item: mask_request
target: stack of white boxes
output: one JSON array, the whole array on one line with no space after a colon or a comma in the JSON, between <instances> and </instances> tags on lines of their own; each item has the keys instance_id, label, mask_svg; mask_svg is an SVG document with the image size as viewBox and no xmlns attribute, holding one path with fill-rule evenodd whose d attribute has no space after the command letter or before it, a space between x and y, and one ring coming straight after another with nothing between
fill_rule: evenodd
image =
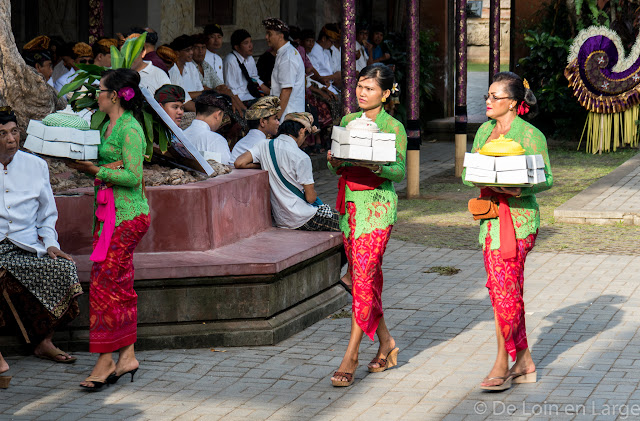
<instances>
[{"instance_id":1,"label":"stack of white boxes","mask_svg":"<svg viewBox=\"0 0 640 421\"><path fill-rule=\"evenodd\" d=\"M374 132L362 130L350 130L343 127L334 126L332 133L332 141L331 154L336 158L380 162L396 162L395 134L389 133Z\"/></svg>"},{"instance_id":2,"label":"stack of white boxes","mask_svg":"<svg viewBox=\"0 0 640 421\"><path fill-rule=\"evenodd\" d=\"M98 158L98 146L100 143L100 133L96 130L83 130L67 127L58 127L46 126L41 121L31 120L27 129L27 137L24 144L24 148L38 154L82 160L94 160Z\"/></svg>"},{"instance_id":3,"label":"stack of white boxes","mask_svg":"<svg viewBox=\"0 0 640 421\"><path fill-rule=\"evenodd\" d=\"M538 184L546 181L544 169L544 161L542 155L529 155L503 156L497 157L484 155L477 153L466 153L463 165L466 169L465 181L481 184L490 184L509 185Z\"/></svg>"}]
</instances>

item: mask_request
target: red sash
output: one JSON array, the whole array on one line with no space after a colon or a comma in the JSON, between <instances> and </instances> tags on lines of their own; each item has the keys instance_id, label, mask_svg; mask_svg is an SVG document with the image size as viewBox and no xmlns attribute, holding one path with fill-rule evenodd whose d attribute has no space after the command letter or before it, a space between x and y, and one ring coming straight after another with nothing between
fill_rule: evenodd
<instances>
[{"instance_id":1,"label":"red sash","mask_svg":"<svg viewBox=\"0 0 640 421\"><path fill-rule=\"evenodd\" d=\"M481 189L480 197L496 197L499 203L500 239L500 249L503 261L516 258L516 243L515 230L511 216L510 208L508 202L509 195L498 193L488 188Z\"/></svg>"},{"instance_id":2,"label":"red sash","mask_svg":"<svg viewBox=\"0 0 640 421\"><path fill-rule=\"evenodd\" d=\"M381 185L386 180L383 178L378 176L368 169L363 167L351 166L347 167L338 168L337 173L342 176L339 180L339 191L338 193L336 207L340 214L346 214L345 189L345 185L347 185L351 191L358 191L373 190Z\"/></svg>"}]
</instances>

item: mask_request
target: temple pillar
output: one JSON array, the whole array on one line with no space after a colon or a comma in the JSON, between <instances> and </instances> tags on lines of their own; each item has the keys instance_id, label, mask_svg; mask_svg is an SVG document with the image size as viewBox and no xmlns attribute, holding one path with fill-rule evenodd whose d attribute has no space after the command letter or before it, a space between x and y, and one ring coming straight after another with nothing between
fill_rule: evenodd
<instances>
[{"instance_id":1,"label":"temple pillar","mask_svg":"<svg viewBox=\"0 0 640 421\"><path fill-rule=\"evenodd\" d=\"M419 197L420 167L420 150L421 138L419 116L420 111L419 82L420 59L419 40L419 0L409 0L407 3L407 14L408 18L407 33L407 50L408 54L407 77L407 135L408 139L407 154L407 198L415 198Z\"/></svg>"},{"instance_id":2,"label":"temple pillar","mask_svg":"<svg viewBox=\"0 0 640 421\"><path fill-rule=\"evenodd\" d=\"M456 6L456 95L455 118L455 175L458 177L462 176L464 155L467 147L467 16L466 12L467 0L458 0Z\"/></svg>"}]
</instances>

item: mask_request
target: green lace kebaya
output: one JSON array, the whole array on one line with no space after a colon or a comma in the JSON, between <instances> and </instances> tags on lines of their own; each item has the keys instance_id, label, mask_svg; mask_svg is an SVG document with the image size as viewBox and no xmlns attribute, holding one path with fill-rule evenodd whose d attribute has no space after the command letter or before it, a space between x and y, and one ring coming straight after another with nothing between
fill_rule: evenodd
<instances>
[{"instance_id":1,"label":"green lace kebaya","mask_svg":"<svg viewBox=\"0 0 640 421\"><path fill-rule=\"evenodd\" d=\"M549 189L553 186L553 180L545 136L535 127L521 118L516 117L505 137L512 139L520 144L528 155L541 154L544 160L546 181L527 188L523 188L520 197L511 196L508 200L515 231L516 239L524 239L538 230L540 225L540 213L535 194ZM484 248L486 236L490 234L491 242L491 250L500 249L500 224L498 218L481 220L480 225L479 242ZM496 125L496 120L490 120L482 125L477 131L471 151L473 153L478 152L487 141ZM473 183L464 181L466 185L473 186ZM461 176L465 180L466 168ZM491 222L491 230L488 229L488 222Z\"/></svg>"},{"instance_id":2,"label":"green lace kebaya","mask_svg":"<svg viewBox=\"0 0 640 421\"><path fill-rule=\"evenodd\" d=\"M117 121L109 137L105 139L104 134L108 125L104 125L101 132L101 143L99 147L99 165L102 165L122 160L124 169L109 169L102 166L96 175L97 179L113 184L113 189L116 211L116 227L123 221L131 220L142 214L149 215L148 203L144 193L143 184L143 162L146 143L143 130L139 122L135 119L130 111L126 111Z\"/></svg>"},{"instance_id":3,"label":"green lace kebaya","mask_svg":"<svg viewBox=\"0 0 640 421\"><path fill-rule=\"evenodd\" d=\"M407 145L407 136L403 124L391 116L383 108L377 116L375 121L381 133L395 133L396 161L382 165L381 173L376 175L386 179L378 188L372 190L358 191L351 191L347 185L345 189L345 202L353 202L356 207L356 218L355 239L364 234L368 234L377 229L385 229L389 226L395 224L397 220L397 196L393 184L403 180L405 176L405 165ZM348 222L348 214L340 215L340 228L347 239L350 234L350 228ZM345 127L350 122L362 116L363 111L344 116L340 126ZM336 174L337 169L328 162L328 168ZM340 166L352 166L353 164L346 162Z\"/></svg>"}]
</instances>

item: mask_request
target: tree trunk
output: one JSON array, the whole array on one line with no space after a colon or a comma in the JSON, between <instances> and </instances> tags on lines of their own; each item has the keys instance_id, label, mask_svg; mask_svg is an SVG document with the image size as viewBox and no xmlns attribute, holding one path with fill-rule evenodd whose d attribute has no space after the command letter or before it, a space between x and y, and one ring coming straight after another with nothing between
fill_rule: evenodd
<instances>
[{"instance_id":1,"label":"tree trunk","mask_svg":"<svg viewBox=\"0 0 640 421\"><path fill-rule=\"evenodd\" d=\"M56 100L55 91L47 84L42 76L33 68L25 63L17 48L11 26L11 7L10 0L0 0L0 104L11 106L17 117L19 126L25 128L30 119L41 119L55 110Z\"/></svg>"}]
</instances>

